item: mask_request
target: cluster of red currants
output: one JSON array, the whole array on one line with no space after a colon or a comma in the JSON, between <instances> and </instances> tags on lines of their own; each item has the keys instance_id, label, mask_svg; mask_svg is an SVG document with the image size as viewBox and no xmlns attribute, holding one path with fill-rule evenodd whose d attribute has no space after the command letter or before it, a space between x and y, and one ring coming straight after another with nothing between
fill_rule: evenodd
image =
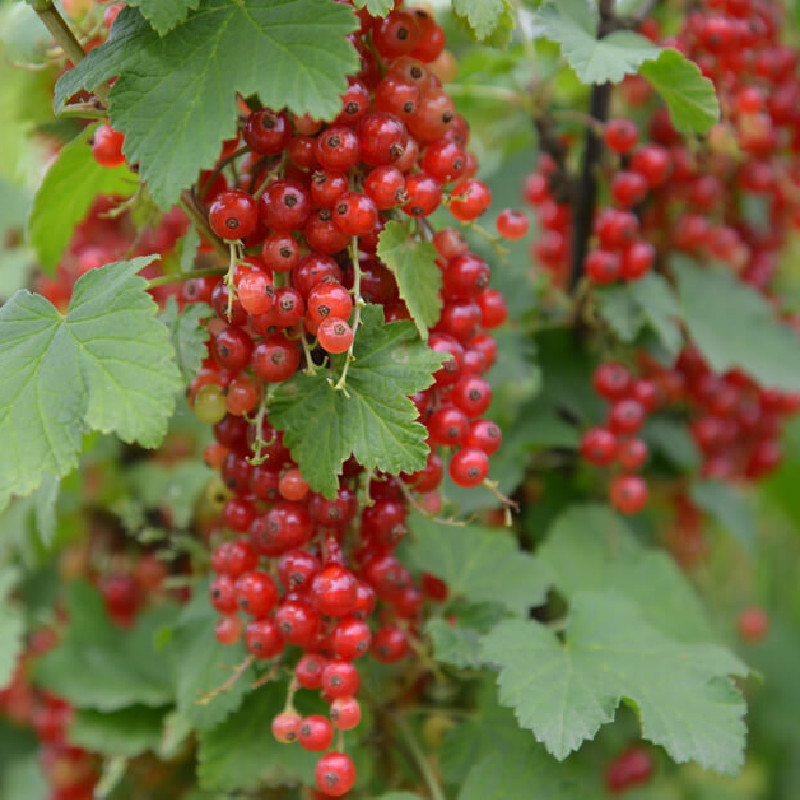
<instances>
[{"instance_id":1,"label":"cluster of red currants","mask_svg":"<svg viewBox=\"0 0 800 800\"><path fill-rule=\"evenodd\" d=\"M648 446L638 435L648 415L655 411L659 404L659 396L656 385L647 379L634 377L629 369L621 364L608 362L598 366L593 377L593 386L596 393L610 403L606 427L592 427L583 433L580 446L581 455L590 464L603 467L617 466L620 472L612 478L609 491L610 503L621 512L627 514L637 513L646 505L648 496L647 483L637 472L645 465L648 457Z\"/></svg>"},{"instance_id":2,"label":"cluster of red currants","mask_svg":"<svg viewBox=\"0 0 800 800\"><path fill-rule=\"evenodd\" d=\"M100 775L100 761L94 754L68 743L68 728L73 716L73 709L67 701L47 691L35 687L30 679L36 659L56 645L56 635L49 629L40 629L31 635L25 651L18 661L11 681L7 687L0 690L0 714L19 726L31 729L39 742L39 759L43 774L48 782L50 800L92 800Z\"/></svg>"},{"instance_id":3,"label":"cluster of red currants","mask_svg":"<svg viewBox=\"0 0 800 800\"><path fill-rule=\"evenodd\" d=\"M225 645L243 640L251 656L260 660L292 659L294 675L285 710L273 720L275 737L321 753L332 746L335 730L349 730L360 723L358 659L369 653L386 664L404 659L416 644L426 600L442 601L447 586L430 574L417 580L392 551L405 536L409 502L434 514L442 505L438 492L448 455L450 477L461 486L477 486L487 479L490 459L502 442L500 428L485 417L493 392L483 375L495 362L498 346L489 331L505 322L507 310L501 293L489 287L490 269L453 227L435 231L425 219L444 202L457 220L472 221L492 202L488 186L473 177L478 165L468 147L469 131L433 70L444 45L442 30L425 10L397 9L381 20L359 10L361 29L351 40L361 56L361 70L350 81L338 118L327 124L264 108L248 109L241 119L241 138L227 143L216 170L201 176L211 229L231 246L234 266L228 278L199 278L185 284L183 300L209 302L216 316L209 321L210 353L189 390L196 416L214 426L215 441L206 449L206 461L220 472L226 495L213 533L211 602L221 615L216 636ZM412 398L428 431L431 450L425 467L415 474L369 476L353 458L345 462L334 500L312 491L269 419L267 390L304 367L325 368L328 354L351 353L364 303L381 305L386 322L410 318L392 272L376 256L378 240L387 220L410 218L420 221L411 234L433 242L442 276L442 309L427 344L445 357L431 387ZM352 760L339 748L320 757L317 769L318 789L330 797L346 794L356 778ZM298 687L316 690L330 703L330 715L298 716L291 700ZM508 211L500 225L513 238L524 234L520 218ZM238 158L237 183L229 187L223 167Z\"/></svg>"}]
</instances>

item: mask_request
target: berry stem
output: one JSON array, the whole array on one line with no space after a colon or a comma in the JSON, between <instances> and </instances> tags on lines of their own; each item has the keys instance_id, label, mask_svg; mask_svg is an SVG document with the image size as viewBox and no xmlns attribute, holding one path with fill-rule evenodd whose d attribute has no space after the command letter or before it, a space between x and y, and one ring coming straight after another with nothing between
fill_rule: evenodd
<instances>
[{"instance_id":1,"label":"berry stem","mask_svg":"<svg viewBox=\"0 0 800 800\"><path fill-rule=\"evenodd\" d=\"M222 685L203 696L196 701L198 705L206 705L219 695L231 689L247 670L255 662L255 656L249 655L235 668L233 673L229 679L225 681Z\"/></svg>"},{"instance_id":2,"label":"berry stem","mask_svg":"<svg viewBox=\"0 0 800 800\"><path fill-rule=\"evenodd\" d=\"M354 359L354 347L361 316L361 311L365 303L360 293L362 276L358 254L358 238L353 236L350 247L354 275L353 286L353 298L355 308L352 327L353 333L353 340L348 349L345 363L339 380L332 386L335 391L344 391L346 398L348 395L345 389L346 378L350 364Z\"/></svg>"},{"instance_id":3,"label":"berry stem","mask_svg":"<svg viewBox=\"0 0 800 800\"><path fill-rule=\"evenodd\" d=\"M183 272L161 276L148 281L147 288L150 289L170 284L188 281L196 278L211 277L220 277L226 275L228 269L222 268L208 268L187 272Z\"/></svg>"},{"instance_id":4,"label":"berry stem","mask_svg":"<svg viewBox=\"0 0 800 800\"><path fill-rule=\"evenodd\" d=\"M304 332L301 332L300 339L304 352L306 363L306 374L312 376L316 374L316 365L313 363L311 349Z\"/></svg>"},{"instance_id":5,"label":"berry stem","mask_svg":"<svg viewBox=\"0 0 800 800\"><path fill-rule=\"evenodd\" d=\"M201 192L201 196L205 197L207 188L211 186L216 178L227 166L235 161L239 157L249 152L249 146L243 146L235 151L225 158L220 160L219 162L200 188Z\"/></svg>"},{"instance_id":6,"label":"berry stem","mask_svg":"<svg viewBox=\"0 0 800 800\"><path fill-rule=\"evenodd\" d=\"M391 718L396 729L400 734L410 753L427 787L431 800L446 800L444 792L435 774L427 757L416 738L408 722L400 714L394 714Z\"/></svg>"},{"instance_id":7,"label":"berry stem","mask_svg":"<svg viewBox=\"0 0 800 800\"><path fill-rule=\"evenodd\" d=\"M34 11L48 30L67 58L76 65L86 57L86 52L70 27L55 5L53 0L34 0L31 4ZM104 106L108 106L109 90L108 85L104 83L94 88L94 93Z\"/></svg>"},{"instance_id":8,"label":"berry stem","mask_svg":"<svg viewBox=\"0 0 800 800\"><path fill-rule=\"evenodd\" d=\"M602 140L593 125L588 127L586 133L581 176L573 210L574 226L571 272L569 285L571 291L576 288L582 275L591 233L597 193L597 183L596 170L602 156L603 147ZM611 83L593 85L590 96L589 117L601 125L608 120L611 89ZM613 29L615 0L600 0L598 5L599 19L597 38L602 39Z\"/></svg>"}]
</instances>

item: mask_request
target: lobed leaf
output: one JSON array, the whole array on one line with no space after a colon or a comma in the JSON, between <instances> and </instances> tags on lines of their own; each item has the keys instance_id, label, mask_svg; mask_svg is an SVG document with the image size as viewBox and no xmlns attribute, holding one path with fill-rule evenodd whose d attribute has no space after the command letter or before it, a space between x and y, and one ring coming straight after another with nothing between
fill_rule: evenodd
<instances>
[{"instance_id":1,"label":"lobed leaf","mask_svg":"<svg viewBox=\"0 0 800 800\"><path fill-rule=\"evenodd\" d=\"M116 432L123 440L155 448L163 437L181 383L166 329L156 317L157 306L146 291L146 281L135 274L153 259L140 257L128 262L116 262L84 274L75 285L67 314L63 316L46 298L22 290L0 309L0 367L4 376L0 392L0 444L6 456L0 464L0 508L6 504L11 494L26 495L38 486L47 474L60 478L76 466L84 431Z\"/></svg>"},{"instance_id":2,"label":"lobed leaf","mask_svg":"<svg viewBox=\"0 0 800 800\"><path fill-rule=\"evenodd\" d=\"M209 336L208 328L200 322L210 317L212 313L210 307L202 302L188 305L181 311L174 296L170 296L159 317L169 330L170 338L176 353L176 362L185 384L191 383L208 353L207 343Z\"/></svg>"},{"instance_id":3,"label":"lobed leaf","mask_svg":"<svg viewBox=\"0 0 800 800\"><path fill-rule=\"evenodd\" d=\"M190 10L196 10L200 4L200 0L127 0L128 5L138 7L143 15L161 37L167 33L185 20Z\"/></svg>"},{"instance_id":4,"label":"lobed leaf","mask_svg":"<svg viewBox=\"0 0 800 800\"><path fill-rule=\"evenodd\" d=\"M431 385L433 372L441 365L442 356L432 351L418 339L412 323L407 321L384 324L381 307L368 305L362 311L362 325L356 334L353 362L347 375L346 392L333 390L328 381L328 370L318 370L315 375L301 374L280 385L270 405L269 420L277 428L284 431L284 441L312 489L333 498L338 489L338 478L343 464L352 454L367 470L378 470L391 474L417 471L423 467L427 458L426 429L417 421L418 413L409 396ZM347 354L333 358L334 373L340 373Z\"/></svg>"},{"instance_id":5,"label":"lobed leaf","mask_svg":"<svg viewBox=\"0 0 800 800\"><path fill-rule=\"evenodd\" d=\"M237 110L236 92L246 97L257 93L264 105L328 120L340 112L340 96L346 89L348 76L357 70L357 54L345 37L357 27L352 9L331 0L202 0L197 10L190 12L184 21L161 38L137 9L123 8L113 27L109 39L59 79L56 89L56 109L60 109L68 98L81 89L90 89L118 75L110 93L110 120L115 129L125 133L124 152L129 163L137 164L153 198L162 208L169 208L195 179L199 170L213 166L224 140L235 135Z\"/></svg>"}]
</instances>

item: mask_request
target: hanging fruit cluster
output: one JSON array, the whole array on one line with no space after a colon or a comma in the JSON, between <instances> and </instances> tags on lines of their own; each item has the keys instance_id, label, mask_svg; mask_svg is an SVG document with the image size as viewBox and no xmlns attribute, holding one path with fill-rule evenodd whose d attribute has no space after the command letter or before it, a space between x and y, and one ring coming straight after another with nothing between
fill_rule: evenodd
<instances>
[{"instance_id":1,"label":"hanging fruit cluster","mask_svg":"<svg viewBox=\"0 0 800 800\"><path fill-rule=\"evenodd\" d=\"M695 61L715 85L722 109L721 119L703 142L685 137L674 128L665 108L649 110L651 89L641 76L628 76L612 106L619 115L598 126L593 135L606 146L599 168L600 202L593 221L591 239L582 264L573 242L577 203L571 202L569 180L562 168L564 153L542 155L538 169L527 177L522 194L534 209L542 231L530 250L537 265L551 274L554 284L564 287L581 275L594 287L639 281L653 270L668 275L675 256L722 262L741 281L756 288L781 308L769 287L789 230L800 222L800 124L795 103L800 93L796 53L779 42L783 11L773 3L708 1L689 12L676 37L661 37L655 20L646 19L641 31L662 46L676 48ZM712 480L757 480L773 470L781 460L779 437L783 422L799 410L800 398L762 385L738 369L717 375L690 342L670 367L641 351L637 365L601 364L595 374L595 391L611 403L606 425L585 430L580 448L584 459L593 465L616 468L609 491L612 504L624 513L636 513L647 503L647 483L638 474L648 457L646 444L637 436L649 415L656 411L683 416L703 459L702 476ZM764 211L754 219L753 205Z\"/></svg>"}]
</instances>

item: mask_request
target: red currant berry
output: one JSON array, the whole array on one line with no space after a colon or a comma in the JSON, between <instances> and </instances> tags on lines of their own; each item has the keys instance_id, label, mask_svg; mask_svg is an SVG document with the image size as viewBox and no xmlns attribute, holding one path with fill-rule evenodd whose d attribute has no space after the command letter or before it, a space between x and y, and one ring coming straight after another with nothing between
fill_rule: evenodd
<instances>
[{"instance_id":1,"label":"red currant berry","mask_svg":"<svg viewBox=\"0 0 800 800\"><path fill-rule=\"evenodd\" d=\"M274 658L282 654L284 647L283 641L273 620L269 619L256 619L249 623L245 630L245 644L248 651L257 658L264 659Z\"/></svg>"},{"instance_id":2,"label":"red currant berry","mask_svg":"<svg viewBox=\"0 0 800 800\"><path fill-rule=\"evenodd\" d=\"M645 507L648 497L647 485L644 479L635 475L623 475L617 477L611 482L610 491L610 500L613 506L623 514L636 514Z\"/></svg>"},{"instance_id":3,"label":"red currant berry","mask_svg":"<svg viewBox=\"0 0 800 800\"><path fill-rule=\"evenodd\" d=\"M456 485L464 487L471 487L479 485L487 478L489 470L489 456L482 450L471 448L463 448L454 453L450 460L449 470L451 478Z\"/></svg>"},{"instance_id":4,"label":"red currant berry","mask_svg":"<svg viewBox=\"0 0 800 800\"><path fill-rule=\"evenodd\" d=\"M124 141L124 134L114 131L109 124L105 123L97 128L92 137L92 153L95 160L100 166L112 168L125 164L125 158L122 152Z\"/></svg>"},{"instance_id":5,"label":"red currant berry","mask_svg":"<svg viewBox=\"0 0 800 800\"><path fill-rule=\"evenodd\" d=\"M335 728L342 730L350 730L358 726L361 720L361 710L360 705L357 699L350 697L336 698L331 704L330 713L331 720Z\"/></svg>"},{"instance_id":6,"label":"red currant berry","mask_svg":"<svg viewBox=\"0 0 800 800\"><path fill-rule=\"evenodd\" d=\"M351 758L345 754L334 751L323 755L316 764L315 775L317 787L325 796L340 797L344 795L351 789L355 782L356 772Z\"/></svg>"},{"instance_id":7,"label":"red currant berry","mask_svg":"<svg viewBox=\"0 0 800 800\"><path fill-rule=\"evenodd\" d=\"M496 222L497 230L500 236L511 241L515 241L523 238L527 235L529 227L529 221L526 215L520 210L511 208L506 208L501 211Z\"/></svg>"},{"instance_id":8,"label":"red currant berry","mask_svg":"<svg viewBox=\"0 0 800 800\"><path fill-rule=\"evenodd\" d=\"M635 123L631 120L623 118L610 119L606 125L604 136L605 142L609 149L619 154L625 154L631 151L636 144L639 136L638 129Z\"/></svg>"},{"instance_id":9,"label":"red currant berry","mask_svg":"<svg viewBox=\"0 0 800 800\"><path fill-rule=\"evenodd\" d=\"M220 193L209 207L209 224L216 235L225 240L242 240L255 230L257 222L257 210L255 202L247 192L237 190Z\"/></svg>"},{"instance_id":10,"label":"red currant berry","mask_svg":"<svg viewBox=\"0 0 800 800\"><path fill-rule=\"evenodd\" d=\"M277 741L284 743L291 743L298 740L303 719L299 714L293 711L285 711L274 716L271 726L273 735Z\"/></svg>"},{"instance_id":11,"label":"red currant berry","mask_svg":"<svg viewBox=\"0 0 800 800\"><path fill-rule=\"evenodd\" d=\"M342 319L330 317L321 321L317 330L317 336L320 346L327 352L331 354L340 354L346 352L352 344L354 337L353 331L349 324Z\"/></svg>"}]
</instances>

